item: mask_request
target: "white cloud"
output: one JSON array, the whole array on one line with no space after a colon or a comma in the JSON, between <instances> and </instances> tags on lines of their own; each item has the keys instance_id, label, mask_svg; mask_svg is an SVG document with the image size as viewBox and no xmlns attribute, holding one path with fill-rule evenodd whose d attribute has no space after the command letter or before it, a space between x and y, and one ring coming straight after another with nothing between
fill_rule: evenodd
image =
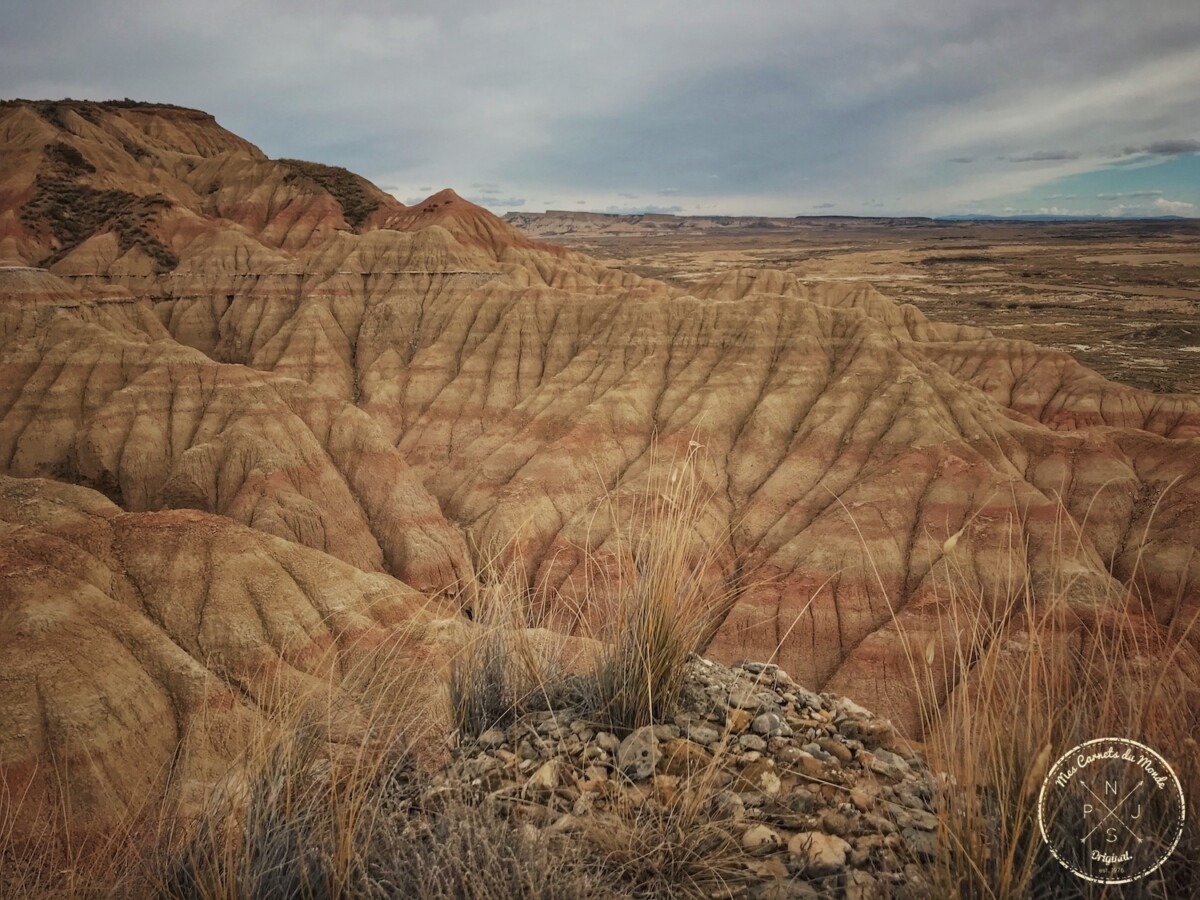
<instances>
[{"instance_id":1,"label":"white cloud","mask_svg":"<svg viewBox=\"0 0 1200 900\"><path fill-rule=\"evenodd\" d=\"M1167 199L1160 197L1154 201L1154 207L1164 213L1176 215L1190 215L1196 211L1196 205L1188 202Z\"/></svg>"}]
</instances>

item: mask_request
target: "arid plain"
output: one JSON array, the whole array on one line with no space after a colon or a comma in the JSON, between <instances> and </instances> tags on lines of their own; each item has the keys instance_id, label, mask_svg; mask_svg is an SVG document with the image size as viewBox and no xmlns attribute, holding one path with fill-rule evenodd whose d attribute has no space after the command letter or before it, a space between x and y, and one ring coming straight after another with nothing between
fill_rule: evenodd
<instances>
[{"instance_id":1,"label":"arid plain","mask_svg":"<svg viewBox=\"0 0 1200 900\"><path fill-rule=\"evenodd\" d=\"M538 235L647 276L685 286L723 269L744 267L788 270L806 282L868 282L896 299L912 303L932 319L984 326L1000 336L1026 340L1067 352L1106 377L1152 391L1200 393L1200 224L1193 220L976 221L818 217L788 219L679 217L670 215L626 216L550 212L545 214L510 214L509 220Z\"/></svg>"}]
</instances>

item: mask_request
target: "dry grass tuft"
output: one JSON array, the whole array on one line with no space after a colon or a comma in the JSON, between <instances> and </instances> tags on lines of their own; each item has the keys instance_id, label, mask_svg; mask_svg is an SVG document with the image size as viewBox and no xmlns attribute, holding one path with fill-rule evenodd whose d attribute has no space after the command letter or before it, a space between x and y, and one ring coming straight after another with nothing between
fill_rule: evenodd
<instances>
[{"instance_id":1,"label":"dry grass tuft","mask_svg":"<svg viewBox=\"0 0 1200 900\"><path fill-rule=\"evenodd\" d=\"M1188 619L1177 612L1165 626L1146 616L1134 590L1121 597L1093 597L1094 603L1080 602L1084 591L1069 578L1038 595L1024 565L1025 548L1013 547L1007 555L1013 568L1008 595L1000 599L972 595L950 552L939 603L949 621L940 654L908 648L917 696L938 697L939 685L958 682L942 703L924 703L930 766L945 775L940 795L941 851L930 872L939 896L970 898L1171 898L1200 896L1200 820L1191 815L1178 848L1160 870L1132 884L1102 886L1069 873L1051 855L1041 836L1037 811L1040 789L1052 762L1073 747L1093 738L1120 737L1144 743L1165 755L1179 776L1190 812L1200 808L1200 681L1195 612ZM1067 561L1071 540L1057 539L1054 552Z\"/></svg>"},{"instance_id":2,"label":"dry grass tuft","mask_svg":"<svg viewBox=\"0 0 1200 900\"><path fill-rule=\"evenodd\" d=\"M675 798L665 805L647 804L583 822L582 836L587 853L595 858L607 878L620 885L623 895L652 898L735 896L750 879L736 824L714 808L714 798L718 792L713 778L718 770L715 764L681 785Z\"/></svg>"},{"instance_id":3,"label":"dry grass tuft","mask_svg":"<svg viewBox=\"0 0 1200 900\"><path fill-rule=\"evenodd\" d=\"M567 681L562 659L550 648L536 644L530 629L534 624L526 578L518 563L500 567L498 554L485 567L471 606L471 616L479 627L477 636L458 654L451 667L449 690L451 721L461 740L468 740L493 727L503 727L520 715L534 709L548 709L560 700Z\"/></svg>"},{"instance_id":4,"label":"dry grass tuft","mask_svg":"<svg viewBox=\"0 0 1200 900\"><path fill-rule=\"evenodd\" d=\"M727 540L704 540L706 515L713 494L697 471L701 446L693 441L683 457L672 460L664 485L650 485L632 527L629 547L618 546L618 555L632 558L632 566L619 566L615 575L602 575L592 591L593 602L602 607L594 634L599 644L588 701L593 716L615 730L626 731L670 719L679 698L689 660L705 649L735 598L735 588L720 573Z\"/></svg>"},{"instance_id":5,"label":"dry grass tuft","mask_svg":"<svg viewBox=\"0 0 1200 900\"><path fill-rule=\"evenodd\" d=\"M619 896L582 861L564 836L555 838L507 819L489 805L473 803L455 794L437 809L423 809L378 834L376 843L370 848L368 866L371 891L367 896L418 898L425 900L506 900L520 897L535 900L587 900Z\"/></svg>"}]
</instances>

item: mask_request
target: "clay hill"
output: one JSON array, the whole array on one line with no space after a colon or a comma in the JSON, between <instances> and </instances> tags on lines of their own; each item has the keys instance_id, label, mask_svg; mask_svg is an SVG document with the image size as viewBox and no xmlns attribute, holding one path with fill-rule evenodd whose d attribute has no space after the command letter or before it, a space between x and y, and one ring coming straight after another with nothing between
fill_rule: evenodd
<instances>
[{"instance_id":1,"label":"clay hill","mask_svg":"<svg viewBox=\"0 0 1200 900\"><path fill-rule=\"evenodd\" d=\"M152 780L199 782L239 749L239 729L275 704L264 679L292 691L366 642L396 641L406 666L435 670L467 621L478 574L496 556L523 564L539 623L570 633L589 615L587 589L597 568L628 563L621 529L658 506L659 486L683 475L699 479L705 500L689 540L720 550L707 575L723 599L709 653L716 659L773 658L801 684L846 695L920 735L911 667L928 668L935 703L965 677L949 647L965 615L1007 640L1011 599L1059 605L1064 622L1132 615L1186 623L1200 606L1200 397L1151 394L1107 381L1066 355L962 326L940 324L868 287L804 283L781 271L727 271L684 292L537 241L447 190L409 208L350 172L314 163L270 159L199 111L134 103L10 102L0 105L0 402L0 769L4 781L52 794L56 778L86 786L89 810Z\"/></svg>"}]
</instances>

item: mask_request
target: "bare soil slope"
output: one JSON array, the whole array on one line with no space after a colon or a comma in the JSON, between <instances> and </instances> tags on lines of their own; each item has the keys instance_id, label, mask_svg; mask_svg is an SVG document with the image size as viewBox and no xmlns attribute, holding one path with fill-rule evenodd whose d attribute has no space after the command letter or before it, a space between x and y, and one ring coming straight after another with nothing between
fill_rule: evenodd
<instances>
[{"instance_id":1,"label":"bare soil slope","mask_svg":"<svg viewBox=\"0 0 1200 900\"><path fill-rule=\"evenodd\" d=\"M37 704L87 716L78 692L92 692L129 717L123 729L80 728L84 743L115 747L145 728L165 747L174 739L156 717L173 696L143 659L41 681L35 670L65 632L33 626L29 603L75 604L82 579L123 610L129 627L161 631L202 683L248 685L284 651L270 622L273 615L326 617L331 597L394 623L415 610L415 590L469 604L473 579L496 552L523 562L545 623L569 632L587 618L589 566L631 565L617 537L691 456L708 497L692 540L724 547L712 579L731 592L710 652L719 657L774 657L806 685L832 688L918 731L911 664L930 667L937 701L964 675L944 648L955 627L946 610L949 591L1004 639L1008 600L1027 590L1035 603L1061 602L1065 622L1129 613L1186 622L1200 606L1200 399L1113 384L1064 354L964 324L942 324L862 283L811 282L791 272L740 268L670 286L534 240L447 192L410 211L347 172L266 158L198 112L143 107L11 104L0 107L0 249L21 267L0 272L0 471L91 486L105 495L28 481L80 508L63 538L14 499L5 512L14 568L0 607L6 717L36 722ZM57 231L54 209L83 209L70 191L47 207L47 183L137 198L89 230ZM65 747L68 731L22 725L0 750L0 765L25 771L34 755ZM209 608L239 662L211 673L195 640L197 609ZM319 591L251 574L286 557L322 572ZM107 660L112 628L78 625L74 640ZM228 612L205 607L206 585L231 574ZM111 549L47 553L30 562L30 540ZM171 595L177 621L147 597ZM195 582L176 597L180 569Z\"/></svg>"}]
</instances>

